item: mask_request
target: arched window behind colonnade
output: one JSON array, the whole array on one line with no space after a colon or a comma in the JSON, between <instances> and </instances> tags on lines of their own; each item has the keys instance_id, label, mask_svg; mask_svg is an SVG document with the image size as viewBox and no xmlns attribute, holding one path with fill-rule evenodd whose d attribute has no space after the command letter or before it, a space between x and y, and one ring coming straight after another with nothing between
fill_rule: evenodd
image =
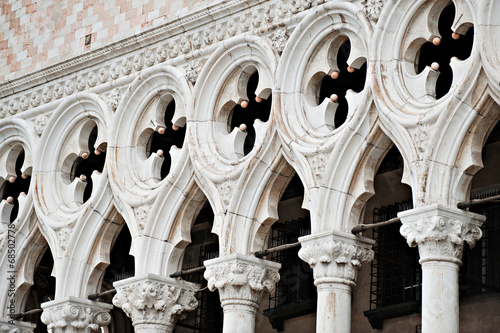
<instances>
[{"instance_id":1,"label":"arched window behind colonnade","mask_svg":"<svg viewBox=\"0 0 500 333\"><path fill-rule=\"evenodd\" d=\"M373 328L382 329L387 320L415 313L420 311L421 285L421 270L419 260L418 249L409 247L405 239L399 232L402 223L397 223L366 230L362 236L371 237L377 241L373 249L375 256L370 266L363 267L359 274L359 287L362 288L364 276L368 274L367 270L370 269L369 303L362 303L370 309L363 312ZM364 217L364 224L377 223L386 221L396 217L399 212L413 208L411 187L401 182L404 164L402 155L394 144L382 161L375 176L374 183L375 194L366 202ZM420 323L406 321L409 326L405 326L404 330L416 330Z\"/></svg>"},{"instance_id":2,"label":"arched window behind colonnade","mask_svg":"<svg viewBox=\"0 0 500 333\"><path fill-rule=\"evenodd\" d=\"M55 278L51 274L53 269L54 263L53 257L50 248L47 246L38 264L35 272L33 276L33 284L30 289L27 300L24 307L24 311L27 311L41 308L41 304L53 300L55 295L55 284L56 286ZM36 324L36 326L33 332L36 333L43 333L47 332L47 327L41 320L41 313L35 313L23 317L22 320Z\"/></svg>"},{"instance_id":3,"label":"arched window behind colonnade","mask_svg":"<svg viewBox=\"0 0 500 333\"><path fill-rule=\"evenodd\" d=\"M500 290L500 201L493 201L471 206L469 210L487 217L482 226L483 237L478 241L473 249L465 245L462 260L464 265L460 268L459 285L461 314L466 312L470 319L475 317L474 326L470 324L471 320L462 322L461 318L460 326L464 331L487 332L495 331L500 325L500 319L497 314L500 309L500 301L498 297ZM476 173L471 183L470 199L482 199L494 196L500 195L500 161L498 157L500 153L500 121L491 132L482 149L482 159L484 167ZM479 301L482 306L477 307ZM472 326L467 329L468 323Z\"/></svg>"},{"instance_id":4,"label":"arched window behind colonnade","mask_svg":"<svg viewBox=\"0 0 500 333\"><path fill-rule=\"evenodd\" d=\"M178 320L174 333L198 333L211 332L215 333L222 332L223 316L223 311L220 302L218 289L213 292L208 290L206 281L203 276L203 271L181 276L184 280L199 284L201 290L197 292L196 297L198 301L198 307L194 310L186 313L186 317L182 320ZM214 213L207 199L191 228L191 243L185 248L182 267L182 271L203 266L205 260L213 259L219 257L219 247L218 236L211 232L214 221Z\"/></svg>"},{"instance_id":5,"label":"arched window behind colonnade","mask_svg":"<svg viewBox=\"0 0 500 333\"><path fill-rule=\"evenodd\" d=\"M113 283L125 279L135 276L135 268L134 257L129 254L132 240L129 230L125 222L120 232L114 242L110 255L110 263L106 268L101 286L101 292L107 291L113 289ZM113 305L113 309L110 311L111 317L111 323L105 328L103 330L108 333L129 333L134 332L131 319L119 308ZM99 298L99 301L111 304L114 294L108 294Z\"/></svg>"},{"instance_id":6,"label":"arched window behind colonnade","mask_svg":"<svg viewBox=\"0 0 500 333\"><path fill-rule=\"evenodd\" d=\"M268 304L268 309L264 310L264 314L269 320L272 327L278 331L284 331L285 322L295 318L302 318L308 323L315 322L311 318L316 311L317 303L317 292L314 283L313 273L309 265L298 257L299 247L289 249L269 254L266 259L281 263L280 280L276 285L275 291L269 295ZM272 225L269 237L269 248L298 242L298 238L311 234L311 225L309 211L301 208L304 198L304 187L297 173L290 181L281 198L278 208L279 220ZM314 325L309 329L314 331Z\"/></svg>"}]
</instances>

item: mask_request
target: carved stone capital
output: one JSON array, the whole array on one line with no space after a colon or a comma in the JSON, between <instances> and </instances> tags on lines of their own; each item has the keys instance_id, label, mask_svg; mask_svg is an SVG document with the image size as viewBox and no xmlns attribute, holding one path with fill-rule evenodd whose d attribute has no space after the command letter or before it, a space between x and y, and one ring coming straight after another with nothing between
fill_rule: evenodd
<instances>
[{"instance_id":1,"label":"carved stone capital","mask_svg":"<svg viewBox=\"0 0 500 333\"><path fill-rule=\"evenodd\" d=\"M252 306L257 309L265 290L271 292L275 290L275 284L278 282L280 277L278 272L281 266L281 264L258 258L251 256L239 254L233 254L226 257L209 260L204 262L206 269L204 276L208 283L208 288L212 291L218 288L222 306L235 303Z\"/></svg>"},{"instance_id":2,"label":"carved stone capital","mask_svg":"<svg viewBox=\"0 0 500 333\"><path fill-rule=\"evenodd\" d=\"M407 239L409 246L414 247L418 245L420 256L420 264L429 261L446 261L461 264L464 242L468 243L472 249L475 245L476 241L480 239L482 235L481 226L485 219L482 215L440 205L429 205L402 212L397 215L403 224L399 232Z\"/></svg>"},{"instance_id":3,"label":"carved stone capital","mask_svg":"<svg viewBox=\"0 0 500 333\"><path fill-rule=\"evenodd\" d=\"M200 287L196 284L152 274L146 276L134 277L113 283L117 291L113 299L113 304L118 307L122 308L125 313L132 319L136 332L156 332L154 331L168 332L172 331L177 321L185 316L185 312L194 310L198 306L198 302L195 296L195 292Z\"/></svg>"},{"instance_id":4,"label":"carved stone capital","mask_svg":"<svg viewBox=\"0 0 500 333\"><path fill-rule=\"evenodd\" d=\"M299 252L299 257L308 263L313 270L314 274L315 284L317 286L322 283L342 283L353 287L357 278L357 274L363 262L372 260L374 255L371 248L375 242L370 239L356 236L341 232L333 231L330 232L307 236L299 238L301 244L301 248Z\"/></svg>"},{"instance_id":5,"label":"carved stone capital","mask_svg":"<svg viewBox=\"0 0 500 333\"><path fill-rule=\"evenodd\" d=\"M28 322L25 322L13 320L2 318L0 318L0 332L5 333L31 333L35 329L36 325Z\"/></svg>"},{"instance_id":6,"label":"carved stone capital","mask_svg":"<svg viewBox=\"0 0 500 333\"><path fill-rule=\"evenodd\" d=\"M106 326L110 323L111 317L108 311L112 309L112 305L74 297L65 298L44 303L41 306L43 310L41 318L42 322L46 324L50 333L61 333L65 332L78 333L100 332L102 327Z\"/></svg>"}]
</instances>

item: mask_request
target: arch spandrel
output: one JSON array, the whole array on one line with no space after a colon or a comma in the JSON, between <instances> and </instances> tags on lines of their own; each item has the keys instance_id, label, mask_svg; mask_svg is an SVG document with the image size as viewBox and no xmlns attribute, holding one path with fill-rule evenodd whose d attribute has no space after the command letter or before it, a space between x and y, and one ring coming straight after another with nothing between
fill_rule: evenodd
<instances>
[{"instance_id":1,"label":"arch spandrel","mask_svg":"<svg viewBox=\"0 0 500 333\"><path fill-rule=\"evenodd\" d=\"M287 159L303 180L306 192L304 206L310 210L312 233L334 230L348 231L350 225L359 221L350 221L351 211L368 190L364 179L354 179L364 151L369 150L378 144L372 139L379 130L375 125L377 118L371 95L370 80L366 79L363 87L359 92L347 91L346 98L348 105L347 116L342 123L328 122L328 114L335 116L338 106L337 99L318 101L321 78L331 75L335 81L348 73L358 71L365 62L367 76L371 73L371 62L366 63L369 58L369 41L373 33L373 24L365 15L362 8L356 4L331 2L309 13L294 30L283 53L277 72L277 83L281 105L279 117L279 132ZM346 39L350 42L349 56L345 55L346 63L341 65L337 60ZM339 75L340 66L346 66L348 71ZM361 185L351 185L355 181L360 181Z\"/></svg>"}]
</instances>

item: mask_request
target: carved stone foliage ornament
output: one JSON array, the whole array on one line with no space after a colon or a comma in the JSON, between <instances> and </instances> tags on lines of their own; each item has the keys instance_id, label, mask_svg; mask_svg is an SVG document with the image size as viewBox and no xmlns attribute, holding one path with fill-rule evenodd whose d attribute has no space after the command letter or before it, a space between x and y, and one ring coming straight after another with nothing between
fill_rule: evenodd
<instances>
[{"instance_id":1,"label":"carved stone foliage ornament","mask_svg":"<svg viewBox=\"0 0 500 333\"><path fill-rule=\"evenodd\" d=\"M439 260L460 263L462 258L464 243L468 243L472 249L475 245L476 241L480 239L482 235L481 226L485 218L484 216L439 205L431 205L418 208L403 212L397 215L401 218L402 224L400 232L407 240L409 246L414 247L418 245L420 256L420 263L433 260Z\"/></svg>"},{"instance_id":2,"label":"carved stone foliage ornament","mask_svg":"<svg viewBox=\"0 0 500 333\"><path fill-rule=\"evenodd\" d=\"M272 44L271 44L273 49L280 54L282 53L284 49L289 38L289 34L287 28L277 29L276 31L273 35L271 39Z\"/></svg>"},{"instance_id":3,"label":"carved stone foliage ornament","mask_svg":"<svg viewBox=\"0 0 500 333\"><path fill-rule=\"evenodd\" d=\"M365 5L364 7L364 11L367 16L376 21L379 19L381 12L383 8L384 4L382 0L367 0Z\"/></svg>"},{"instance_id":4,"label":"carved stone foliage ornament","mask_svg":"<svg viewBox=\"0 0 500 333\"><path fill-rule=\"evenodd\" d=\"M121 99L121 94L122 96L121 90L117 88L114 88L109 95L107 102L108 106L115 112Z\"/></svg>"},{"instance_id":5,"label":"carved stone foliage ornament","mask_svg":"<svg viewBox=\"0 0 500 333\"><path fill-rule=\"evenodd\" d=\"M280 277L278 271L282 264L280 264L248 256L238 254L234 254L227 257L209 260L204 263L207 269L203 275L208 282L208 288L212 291L218 288L223 308L225 304L241 301L248 302L257 309L264 291L273 292Z\"/></svg>"},{"instance_id":6,"label":"carved stone foliage ornament","mask_svg":"<svg viewBox=\"0 0 500 333\"><path fill-rule=\"evenodd\" d=\"M65 332L76 333L100 332L102 327L108 326L112 318L108 312L112 307L111 305L98 302L94 302L87 300L70 297L59 300L57 300L42 304L43 312L41 318L42 322L46 324L50 333L61 333Z\"/></svg>"},{"instance_id":7,"label":"carved stone foliage ornament","mask_svg":"<svg viewBox=\"0 0 500 333\"><path fill-rule=\"evenodd\" d=\"M351 235L338 232L328 232L328 233L306 236L299 239L302 247L299 252L299 257L310 265L314 272L315 285L325 282L334 283L341 283L353 286L357 278L357 274L363 262L374 260L373 259L374 254L371 248L375 241L370 239L358 238Z\"/></svg>"},{"instance_id":8,"label":"carved stone foliage ornament","mask_svg":"<svg viewBox=\"0 0 500 333\"><path fill-rule=\"evenodd\" d=\"M198 285L163 277L156 275L150 274L145 277L136 277L124 280L114 284L117 292L113 299L113 304L118 307L122 308L125 313L131 318L136 329L141 329L142 324L150 327L162 327L173 328L177 320L181 319L185 316L185 312L194 310L197 306L198 302L194 296Z\"/></svg>"},{"instance_id":9,"label":"carved stone foliage ornament","mask_svg":"<svg viewBox=\"0 0 500 333\"><path fill-rule=\"evenodd\" d=\"M200 72L202 68L202 65L200 61L194 60L190 62L189 62L186 68L186 78L193 84L195 84Z\"/></svg>"},{"instance_id":10,"label":"carved stone foliage ornament","mask_svg":"<svg viewBox=\"0 0 500 333\"><path fill-rule=\"evenodd\" d=\"M39 136L41 136L45 128L49 118L48 117L47 115L42 115L44 114L40 115L35 119L34 126L35 133Z\"/></svg>"}]
</instances>

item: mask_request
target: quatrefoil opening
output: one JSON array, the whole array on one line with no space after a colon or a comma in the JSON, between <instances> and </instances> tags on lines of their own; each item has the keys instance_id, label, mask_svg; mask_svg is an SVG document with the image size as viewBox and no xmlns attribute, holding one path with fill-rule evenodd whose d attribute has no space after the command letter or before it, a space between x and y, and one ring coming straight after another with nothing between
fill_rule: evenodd
<instances>
[{"instance_id":1,"label":"quatrefoil opening","mask_svg":"<svg viewBox=\"0 0 500 333\"><path fill-rule=\"evenodd\" d=\"M101 175L105 164L107 143L100 139L97 124L92 120L88 120L81 128L78 137L78 152L71 151L64 160L62 168L62 177L63 181L67 186L66 190L69 192L62 197L68 205L81 204L87 201L91 197L94 185Z\"/></svg>"},{"instance_id":2,"label":"quatrefoil opening","mask_svg":"<svg viewBox=\"0 0 500 333\"><path fill-rule=\"evenodd\" d=\"M358 38L342 34L338 34L331 39L329 43L324 43L319 46L308 67L308 73L313 73L306 85L306 96L307 104L305 110L307 118L314 129L323 132L329 132L339 127L346 122L350 112L354 110L357 104L357 95L365 88L367 66L364 46Z\"/></svg>"},{"instance_id":3,"label":"quatrefoil opening","mask_svg":"<svg viewBox=\"0 0 500 333\"><path fill-rule=\"evenodd\" d=\"M453 2L445 1L438 1L432 6L426 6L421 10L423 18L415 19L409 30L405 58L405 67L408 74L407 87L416 99L431 102L446 95L466 71L465 67L471 55L474 41L474 27L468 9L461 5L456 7Z\"/></svg>"},{"instance_id":4,"label":"quatrefoil opening","mask_svg":"<svg viewBox=\"0 0 500 333\"><path fill-rule=\"evenodd\" d=\"M139 137L138 144L140 148L138 151L140 159L142 162L140 168L140 176L144 182L152 178L155 181L159 181L165 178L171 171L179 153L184 145L186 130L186 117L179 114L174 97L170 94L164 94L151 103L146 112L146 117L152 118Z\"/></svg>"},{"instance_id":5,"label":"quatrefoil opening","mask_svg":"<svg viewBox=\"0 0 500 333\"><path fill-rule=\"evenodd\" d=\"M21 211L24 206L29 188L31 179L31 172L32 168L31 163L25 156L25 152L21 144L17 144L12 147L7 155L5 160L6 174L2 177L0 177L0 193L1 201L0 206L1 222L12 222L17 218L19 211Z\"/></svg>"},{"instance_id":6,"label":"quatrefoil opening","mask_svg":"<svg viewBox=\"0 0 500 333\"><path fill-rule=\"evenodd\" d=\"M249 154L253 149L256 142L263 133L264 125L270 118L272 103L272 93L270 81L260 76L257 67L250 65L243 68L236 79L234 89L229 88L230 84L226 85L226 90L223 94L223 98L226 98L227 102L223 104L218 116L221 131L224 137L220 147L224 154L230 158L237 159L241 158ZM234 76L231 80L235 80Z\"/></svg>"}]
</instances>

